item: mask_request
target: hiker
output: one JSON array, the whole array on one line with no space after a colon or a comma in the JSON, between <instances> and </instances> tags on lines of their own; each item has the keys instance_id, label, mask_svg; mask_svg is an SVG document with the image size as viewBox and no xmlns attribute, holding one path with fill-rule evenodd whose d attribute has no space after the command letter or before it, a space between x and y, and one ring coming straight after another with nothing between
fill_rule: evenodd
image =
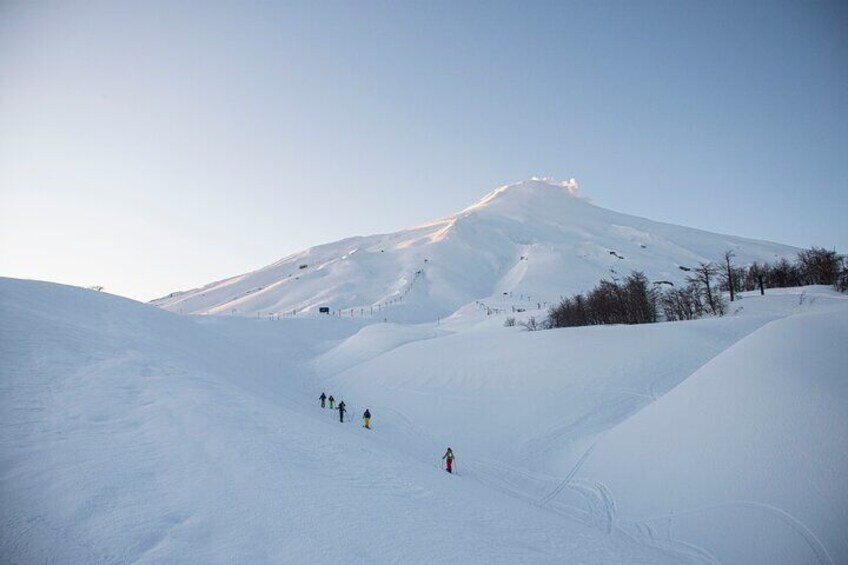
<instances>
[{"instance_id":1,"label":"hiker","mask_svg":"<svg viewBox=\"0 0 848 565\"><path fill-rule=\"evenodd\" d=\"M370 409L366 409L363 415L364 425L365 428L370 429L370 426L371 414L369 410Z\"/></svg>"},{"instance_id":2,"label":"hiker","mask_svg":"<svg viewBox=\"0 0 848 565\"><path fill-rule=\"evenodd\" d=\"M346 411L346 406L344 402L345 401L341 401L338 406L338 409L340 417L340 422L344 423L344 414Z\"/></svg>"},{"instance_id":3,"label":"hiker","mask_svg":"<svg viewBox=\"0 0 848 565\"><path fill-rule=\"evenodd\" d=\"M325 402L327 398L326 394L323 391L320 397L319 396L320 402L320 404L322 409L325 408Z\"/></svg>"},{"instance_id":4,"label":"hiker","mask_svg":"<svg viewBox=\"0 0 848 565\"><path fill-rule=\"evenodd\" d=\"M334 405L335 401L334 397L331 394L328 398L329 403L329 407L331 410L334 409Z\"/></svg>"},{"instance_id":5,"label":"hiker","mask_svg":"<svg viewBox=\"0 0 848 565\"><path fill-rule=\"evenodd\" d=\"M452 469L453 461L455 457L450 447L448 447L446 452L442 459L446 461L446 469L448 473L452 473Z\"/></svg>"}]
</instances>

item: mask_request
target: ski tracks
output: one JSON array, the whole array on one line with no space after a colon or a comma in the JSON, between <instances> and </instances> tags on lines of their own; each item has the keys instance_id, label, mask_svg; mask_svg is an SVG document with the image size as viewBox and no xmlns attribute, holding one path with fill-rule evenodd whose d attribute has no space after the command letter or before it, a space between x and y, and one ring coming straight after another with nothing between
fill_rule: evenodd
<instances>
[{"instance_id":1,"label":"ski tracks","mask_svg":"<svg viewBox=\"0 0 848 565\"><path fill-rule=\"evenodd\" d=\"M574 477L576 474L585 463L597 444L598 440L596 440L584 453L564 479L560 483L557 487L538 501L538 504L542 506L546 504L558 496Z\"/></svg>"},{"instance_id":2,"label":"ski tracks","mask_svg":"<svg viewBox=\"0 0 848 565\"><path fill-rule=\"evenodd\" d=\"M722 509L735 507L752 509L777 518L788 526L804 540L820 565L836 565L826 547L811 529L799 519L790 513L773 505L749 500L736 500L723 503L699 507L666 515L649 517L643 517L633 523L637 528L641 527L651 529L647 522L667 521L668 527L667 541L688 547L709 558L713 562L718 563L717 559L702 549L671 538L671 525L674 518Z\"/></svg>"}]
</instances>

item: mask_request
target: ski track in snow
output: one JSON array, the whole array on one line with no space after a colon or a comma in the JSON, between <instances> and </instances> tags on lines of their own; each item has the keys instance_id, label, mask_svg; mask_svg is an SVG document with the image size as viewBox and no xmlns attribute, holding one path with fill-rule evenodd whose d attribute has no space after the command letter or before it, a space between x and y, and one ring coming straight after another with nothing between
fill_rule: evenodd
<instances>
[{"instance_id":1,"label":"ski track in snow","mask_svg":"<svg viewBox=\"0 0 848 565\"><path fill-rule=\"evenodd\" d=\"M777 507L759 502L739 500L701 507L693 508L664 515L647 517L639 517L637 522L633 522L639 527L650 528L646 522L661 521L667 521L670 529L673 518L694 515L716 509L739 507L745 507L754 509L776 517L790 526L807 544L816 557L818 563L822 565L836 565L825 546L812 530L801 521L790 513Z\"/></svg>"}]
</instances>

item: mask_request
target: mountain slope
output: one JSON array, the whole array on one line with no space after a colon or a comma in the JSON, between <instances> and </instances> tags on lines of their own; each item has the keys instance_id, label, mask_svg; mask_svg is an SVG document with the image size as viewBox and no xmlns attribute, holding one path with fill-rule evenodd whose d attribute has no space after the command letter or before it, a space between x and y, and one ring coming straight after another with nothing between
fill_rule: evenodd
<instances>
[{"instance_id":1,"label":"mountain slope","mask_svg":"<svg viewBox=\"0 0 848 565\"><path fill-rule=\"evenodd\" d=\"M422 460L399 451L383 439L380 427L367 432L356 421L340 424L337 414L317 407L317 394L302 395L299 377L309 373L299 362L359 328L348 321L291 320L273 324L256 320L222 320L218 323L175 315L109 295L50 284L0 279L0 561L7 563L129 563L563 563L625 564L682 562L676 556L588 526L489 489L472 478L453 477L436 468L437 452Z\"/></svg>"},{"instance_id":2,"label":"mountain slope","mask_svg":"<svg viewBox=\"0 0 848 565\"><path fill-rule=\"evenodd\" d=\"M434 321L476 301L491 307L511 306L533 308L556 302L561 296L591 288L602 278L628 274L633 270L643 270L651 280L681 283L687 274L679 268L717 260L725 250L734 250L739 264L795 255L796 249L783 245L717 234L647 220L602 209L576 195L576 184L535 179L499 188L462 212L422 226L390 234L356 237L308 249L259 270L220 281L192 291L175 293L152 303L163 308L187 314L283 315L316 313L322 305L341 315L402 322Z\"/></svg>"},{"instance_id":3,"label":"mountain slope","mask_svg":"<svg viewBox=\"0 0 848 565\"><path fill-rule=\"evenodd\" d=\"M697 563L830 564L847 562L848 546L845 530L848 489L843 478L848 471L848 350L848 298L824 286L744 294L725 318L636 326L606 326L527 332L498 325L504 316L451 333L407 335L400 346L391 325L371 325L317 358L315 365L328 388L352 398L364 398L397 449L413 454L424 445L431 452L448 443L461 455L464 472L489 487L610 532L624 532L645 543L681 552Z\"/></svg>"}]
</instances>

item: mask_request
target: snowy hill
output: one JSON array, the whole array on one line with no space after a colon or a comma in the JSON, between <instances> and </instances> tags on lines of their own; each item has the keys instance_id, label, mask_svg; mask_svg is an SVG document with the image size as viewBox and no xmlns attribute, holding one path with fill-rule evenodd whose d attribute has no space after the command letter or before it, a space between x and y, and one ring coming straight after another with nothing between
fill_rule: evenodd
<instances>
[{"instance_id":1,"label":"snowy hill","mask_svg":"<svg viewBox=\"0 0 848 565\"><path fill-rule=\"evenodd\" d=\"M848 356L843 352L848 334L848 316L841 310L798 315L772 321L717 356L671 393L600 439L586 462L575 475L575 482L587 479L618 495L618 505L609 509L612 519L636 535L656 536L666 528L673 528L674 536L696 540L715 559L724 563L844 563L848 557L848 484L844 474L848 465L848 403Z\"/></svg>"},{"instance_id":2,"label":"snowy hill","mask_svg":"<svg viewBox=\"0 0 848 565\"><path fill-rule=\"evenodd\" d=\"M233 317L184 317L101 293L43 283L0 279L0 554L3 562L104 563L108 562L301 563L726 563L831 564L848 562L845 510L848 506L848 378L848 298L825 288L787 289L743 297L725 318L640 326L615 326L528 332L502 327L502 318L467 309L438 324L407 326L344 318L262 320ZM352 424L316 404L322 389L348 402ZM460 476L452 478L437 467L447 444L457 452ZM364 430L356 420L366 406L374 414L374 430Z\"/></svg>"},{"instance_id":3,"label":"snowy hill","mask_svg":"<svg viewBox=\"0 0 848 565\"><path fill-rule=\"evenodd\" d=\"M414 442L450 443L466 455L466 465L482 483L610 532L621 531L654 546L672 549L699 563L842 563L848 558L848 538L842 525L848 522L848 487L842 477L848 469L848 354L841 344L848 343L848 298L826 288L772 290L768 296L745 295L728 318L651 325L575 328L531 333L499 327L494 319L470 329L433 338L420 331L419 339L395 348L389 327L368 327L316 360L315 368L330 375L331 387L349 396L370 398L371 407L399 429L404 422L426 422L427 434L416 430ZM342 372L346 351L372 351L368 361L353 357ZM372 355L380 332L386 333L384 354ZM349 347L367 334L369 346ZM413 442L400 439L398 449Z\"/></svg>"},{"instance_id":4,"label":"snowy hill","mask_svg":"<svg viewBox=\"0 0 848 565\"><path fill-rule=\"evenodd\" d=\"M562 296L592 288L601 278L628 274L634 270L643 270L652 281L683 282L687 273L680 268L717 260L726 250L734 250L739 264L794 256L797 250L788 246L701 231L647 220L599 208L578 195L576 183L532 180L498 188L473 206L438 221L397 233L352 238L308 249L259 270L211 284L197 290L175 293L152 303L160 307L185 314L232 314L246 316L269 316L316 313L321 306L346 316L401 322L432 322L474 302L492 307L538 308L540 304L553 304Z\"/></svg>"},{"instance_id":5,"label":"snowy hill","mask_svg":"<svg viewBox=\"0 0 848 565\"><path fill-rule=\"evenodd\" d=\"M120 298L51 284L0 279L0 419L0 560L4 563L354 563L561 563L563 554L583 563L678 563L670 554L524 504L471 480L460 482L436 468L437 453L428 454L425 462L398 451L375 430L339 423L336 416L317 407L317 382L308 382L309 395L302 394L307 360L360 328L349 320L296 320L273 323L225 318L201 321L164 312Z\"/></svg>"}]
</instances>

